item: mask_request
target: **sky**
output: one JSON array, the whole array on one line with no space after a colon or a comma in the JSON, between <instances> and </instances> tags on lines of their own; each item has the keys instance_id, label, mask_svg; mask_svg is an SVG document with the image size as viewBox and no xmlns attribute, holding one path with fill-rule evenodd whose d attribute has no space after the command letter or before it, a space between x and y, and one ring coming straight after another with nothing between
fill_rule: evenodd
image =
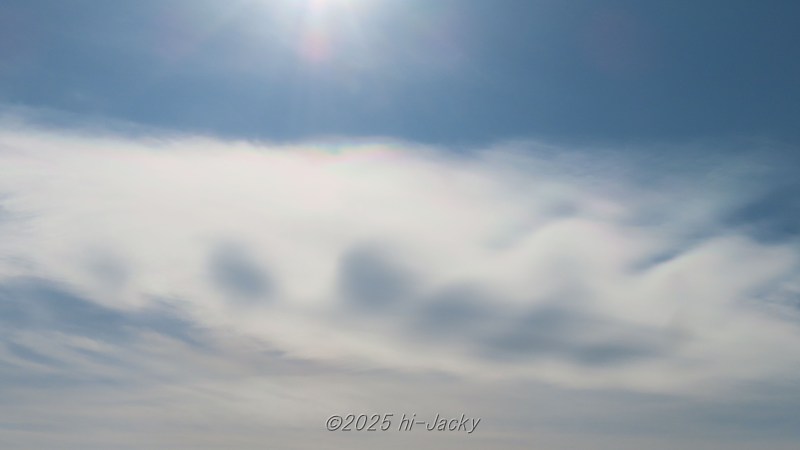
<instances>
[{"instance_id":1,"label":"sky","mask_svg":"<svg viewBox=\"0 0 800 450\"><path fill-rule=\"evenodd\" d=\"M796 449L800 441L800 189L797 179L800 107L800 4L788 1L743 1L289 0L0 1L0 446L4 449L433 449ZM386 425L386 430L357 430L359 415ZM436 430L436 417L468 421L467 426ZM403 430L403 416L422 421Z\"/></svg>"}]
</instances>

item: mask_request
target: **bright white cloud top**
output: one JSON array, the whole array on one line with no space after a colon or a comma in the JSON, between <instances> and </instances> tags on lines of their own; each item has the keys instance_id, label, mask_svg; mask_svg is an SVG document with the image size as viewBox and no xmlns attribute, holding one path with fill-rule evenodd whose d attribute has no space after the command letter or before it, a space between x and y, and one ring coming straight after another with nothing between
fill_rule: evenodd
<instances>
[{"instance_id":1,"label":"bright white cloud top","mask_svg":"<svg viewBox=\"0 0 800 450\"><path fill-rule=\"evenodd\" d=\"M41 418L37 405L34 380L103 380L145 386L145 398L176 395L186 404L260 414L318 420L299 399L309 395L322 405L377 406L360 391L330 391L331 382L278 381L267 374L380 371L388 378L440 374L469 382L540 383L545 386L722 398L753 385L777 385L796 378L800 364L797 298L800 253L793 235L767 237L746 206L772 185L754 182L773 172L753 166L746 157L680 166L666 178L642 162L615 160L614 170L600 164L615 153L570 151L533 143L515 143L460 155L400 142L351 142L272 145L192 137L138 138L6 127L0 134L0 297L5 313L0 374ZM203 389L221 390L247 402L202 398ZM364 389L386 390L375 378L362 382ZM142 411L121 409L129 420L140 420Z\"/></svg>"}]
</instances>

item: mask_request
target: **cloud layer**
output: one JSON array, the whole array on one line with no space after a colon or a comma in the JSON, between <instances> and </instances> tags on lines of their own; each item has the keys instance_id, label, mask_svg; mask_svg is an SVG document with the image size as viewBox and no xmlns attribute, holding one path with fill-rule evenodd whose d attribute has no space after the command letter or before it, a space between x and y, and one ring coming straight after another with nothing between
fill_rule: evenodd
<instances>
[{"instance_id":1,"label":"cloud layer","mask_svg":"<svg viewBox=\"0 0 800 450\"><path fill-rule=\"evenodd\" d=\"M131 386L172 380L230 392L234 383L261 392L287 389L295 395L313 388L293 378L296 374L389 373L393 376L445 376L481 383L535 382L561 389L614 389L634 395L720 396L750 384L779 384L795 377L800 366L798 314L799 264L792 186L775 167L747 152L731 159L677 149L671 166L660 165L655 151L631 153L624 151L566 149L526 142L461 153L398 142L337 142L274 145L190 137L125 137L6 126L0 134L0 317L2 381L20 392L39 386ZM312 397L333 406L344 401L327 391ZM284 398L285 409L305 417L296 398Z\"/></svg>"}]
</instances>

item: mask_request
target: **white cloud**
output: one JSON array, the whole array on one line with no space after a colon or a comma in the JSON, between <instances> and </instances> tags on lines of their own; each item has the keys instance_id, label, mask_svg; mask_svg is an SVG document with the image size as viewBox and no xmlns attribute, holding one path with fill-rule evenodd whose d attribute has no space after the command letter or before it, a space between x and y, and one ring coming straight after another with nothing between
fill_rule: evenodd
<instances>
[{"instance_id":1,"label":"white cloud","mask_svg":"<svg viewBox=\"0 0 800 450\"><path fill-rule=\"evenodd\" d=\"M572 322L576 313L607 324L592 330L560 330L552 349L518 348L519 357L503 366L503 374L543 377L550 381L657 389L722 377L745 378L793 369L798 360L770 357L767 349L797 344L797 324L767 315L754 296L781 289L782 283L796 276L798 254L793 243L767 244L713 220L735 205L737 180L733 175L715 183L722 188L685 194L685 184L669 192L592 169L592 158L584 154L565 162L539 155L535 149L494 149L462 156L400 143L317 144L273 146L190 137L158 140L72 135L58 131L3 131L2 163L6 237L2 243L3 273L56 280L111 308L140 309L156 298L174 299L202 326L237 331L300 358L361 361L386 368L443 370L479 376L497 372L499 362L484 359L475 348L519 325L514 318L556 307ZM413 325L443 293L455 288L478 292L476 306L491 312L477 323L457 323L445 338L432 334L419 340ZM627 326L650 335L665 346L622 362L591 367L571 357L567 347L583 345L581 352L609 345L624 353ZM246 302L221 283L215 258L223 248L237 248L226 282L257 283ZM367 285L366 296L400 289L381 310L372 311L369 297L358 303L341 284L347 282ZM364 270L345 265L348 255L365 249ZM464 313L461 299L448 299L451 315ZM424 340L462 341L465 345L425 345ZM654 197L668 210L651 211ZM686 219L686 214L709 216L700 222ZM270 289L256 288L267 279ZM387 285L396 276L399 286Z\"/></svg>"},{"instance_id":2,"label":"white cloud","mask_svg":"<svg viewBox=\"0 0 800 450\"><path fill-rule=\"evenodd\" d=\"M703 169L691 165L669 177L640 161L618 158L602 167L605 156L522 143L466 154L396 142L272 145L189 137L147 138L84 135L30 128L6 129L0 133L0 234L0 286L8 321L0 322L6 343L0 359L14 369L2 375L12 381L33 373L49 384L55 379L126 380L137 378L183 380L197 386L269 392L275 370L334 375L343 369L387 373L448 374L477 384L492 380L540 382L561 388L604 388L700 397L730 391L746 383L777 383L797 375L800 353L774 350L797 348L800 336L794 302L798 277L798 245L793 235L767 241L725 220L758 193L742 160L717 168L712 182L702 177ZM329 385L318 380L287 389L294 393ZM350 394L338 400L321 393L317 400L341 404L355 401ZM304 414L286 398L280 411Z\"/></svg>"}]
</instances>

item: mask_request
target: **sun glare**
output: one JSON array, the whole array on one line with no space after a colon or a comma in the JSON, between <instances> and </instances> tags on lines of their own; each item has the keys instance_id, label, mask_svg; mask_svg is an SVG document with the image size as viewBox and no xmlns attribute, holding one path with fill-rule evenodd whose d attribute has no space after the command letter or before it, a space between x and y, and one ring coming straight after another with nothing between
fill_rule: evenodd
<instances>
[{"instance_id":1,"label":"sun glare","mask_svg":"<svg viewBox=\"0 0 800 450\"><path fill-rule=\"evenodd\" d=\"M352 43L355 36L354 31L358 24L360 13L359 0L303 0L302 25L298 42L298 50L301 57L308 63L317 64L328 62L352 50L347 48L348 42Z\"/></svg>"}]
</instances>

